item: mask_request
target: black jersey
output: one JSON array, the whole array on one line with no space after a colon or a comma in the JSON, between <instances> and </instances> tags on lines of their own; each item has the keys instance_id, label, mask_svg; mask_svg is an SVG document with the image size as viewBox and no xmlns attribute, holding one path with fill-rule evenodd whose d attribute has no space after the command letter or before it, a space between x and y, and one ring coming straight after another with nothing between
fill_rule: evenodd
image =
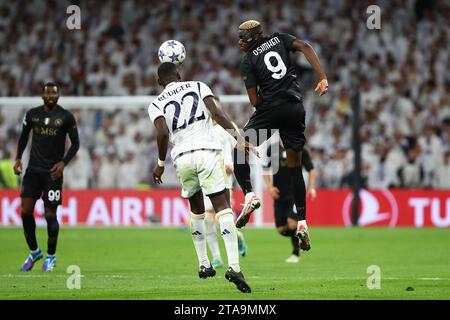
<instances>
[{"instance_id":1,"label":"black jersey","mask_svg":"<svg viewBox=\"0 0 450 320\"><path fill-rule=\"evenodd\" d=\"M302 100L300 89L295 70L290 57L290 52L295 52L292 43L296 38L292 35L281 33L275 33L272 35L261 39L255 44L251 48L243 57L240 67L243 80L247 89L252 88L259 87L259 93L262 99L262 106L275 105L279 104L287 100Z\"/></svg>"},{"instance_id":2,"label":"black jersey","mask_svg":"<svg viewBox=\"0 0 450 320\"><path fill-rule=\"evenodd\" d=\"M24 117L23 122L22 134L19 141L18 153L17 158L21 158L22 154L27 142L30 130L32 133L32 142L28 168L35 170L48 172L56 163L64 160L66 165L76 152L78 148L78 145L68 151L75 149L74 152L69 152L64 159L66 136L68 133L73 146L74 142L78 144L78 136L75 118L72 113L58 105L49 113L44 110L44 106L40 106L29 110Z\"/></svg>"},{"instance_id":3,"label":"black jersey","mask_svg":"<svg viewBox=\"0 0 450 320\"><path fill-rule=\"evenodd\" d=\"M273 186L277 187L280 191L280 199L286 199L293 198L292 174L289 169L287 163L287 158L286 151L280 146L278 157L279 165L278 170L273 176ZM303 149L302 154L302 166L308 173L315 168L311 160L309 153L306 149ZM272 163L275 159L272 157L276 155L271 155L270 149L269 147L267 153L271 161L266 168L267 169L271 167Z\"/></svg>"}]
</instances>

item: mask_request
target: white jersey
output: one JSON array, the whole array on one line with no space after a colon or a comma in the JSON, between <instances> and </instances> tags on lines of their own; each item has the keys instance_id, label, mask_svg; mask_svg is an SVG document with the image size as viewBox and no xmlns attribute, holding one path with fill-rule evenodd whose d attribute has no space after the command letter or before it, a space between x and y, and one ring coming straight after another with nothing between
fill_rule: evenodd
<instances>
[{"instance_id":1,"label":"white jersey","mask_svg":"<svg viewBox=\"0 0 450 320\"><path fill-rule=\"evenodd\" d=\"M208 86L202 82L198 81L188 81L186 82L173 82L168 84L160 95L149 105L148 110L149 115L152 122L159 117L163 116L170 132L170 141L173 146L171 154L173 160L181 153L188 151L203 149L217 150L221 150L221 146L217 142L211 117L202 99L214 95Z\"/></svg>"}]
</instances>

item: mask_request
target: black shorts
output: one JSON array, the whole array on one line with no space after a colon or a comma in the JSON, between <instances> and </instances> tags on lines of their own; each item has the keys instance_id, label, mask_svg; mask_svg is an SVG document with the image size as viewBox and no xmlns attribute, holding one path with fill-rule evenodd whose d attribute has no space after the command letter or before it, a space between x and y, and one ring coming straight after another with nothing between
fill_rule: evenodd
<instances>
[{"instance_id":1,"label":"black shorts","mask_svg":"<svg viewBox=\"0 0 450 320\"><path fill-rule=\"evenodd\" d=\"M42 172L30 169L27 169L24 177L22 183L21 198L32 198L37 199L42 198L46 207L55 207L61 204L62 200L62 192L63 178L62 176L56 180L51 179L50 173L46 172Z\"/></svg>"},{"instance_id":2,"label":"black shorts","mask_svg":"<svg viewBox=\"0 0 450 320\"><path fill-rule=\"evenodd\" d=\"M280 134L281 139L286 149L292 149L296 151L302 151L306 141L304 133L305 129L305 112L302 101L287 101L287 102L271 106L262 106L256 109L244 128L244 132L250 129L258 130L263 129L278 129ZM256 141L249 140L251 143L259 145L270 137L270 133L266 135L257 134L258 140Z\"/></svg>"},{"instance_id":3,"label":"black shorts","mask_svg":"<svg viewBox=\"0 0 450 320\"><path fill-rule=\"evenodd\" d=\"M288 199L290 198L286 199L278 199L274 201L275 226L278 227L283 226L287 224L287 218L291 218L295 220L298 220L297 214L294 211L294 199Z\"/></svg>"}]
</instances>

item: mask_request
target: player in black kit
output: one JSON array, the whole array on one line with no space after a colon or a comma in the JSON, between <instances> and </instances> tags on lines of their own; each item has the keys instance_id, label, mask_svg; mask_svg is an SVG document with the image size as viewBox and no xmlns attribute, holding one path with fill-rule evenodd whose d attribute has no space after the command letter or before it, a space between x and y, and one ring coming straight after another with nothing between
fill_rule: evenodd
<instances>
[{"instance_id":1,"label":"player in black kit","mask_svg":"<svg viewBox=\"0 0 450 320\"><path fill-rule=\"evenodd\" d=\"M287 154L281 142L278 152L271 153L272 148L267 148L267 156L270 160L264 167L264 173L263 177L268 191L270 195L274 200L274 207L275 225L279 234L291 238L293 248L292 255L287 258L286 262L291 263L295 263L299 262L300 254L300 250L299 239L296 234L298 219L295 205L291 174L287 164ZM302 157L302 166L308 173L308 177L307 196L312 200L316 199L317 195L315 188L316 173L308 151L303 148ZM278 161L278 165L274 168L272 168L274 161Z\"/></svg>"},{"instance_id":2,"label":"player in black kit","mask_svg":"<svg viewBox=\"0 0 450 320\"><path fill-rule=\"evenodd\" d=\"M300 246L302 250L310 250L311 244L306 222L306 192L301 167L302 152L305 141L305 112L294 67L290 58L290 52L302 52L318 75L320 80L315 90L322 96L328 89L327 79L314 50L307 42L300 40L289 34L275 33L270 36L263 36L260 23L255 20L249 20L239 25L239 48L246 53L241 62L241 73L251 103L256 109L244 128L244 132L255 130L257 139L262 140L258 131L274 129L279 129L281 139L286 149L288 166L291 173L295 203L298 216L297 236L300 240ZM260 201L253 192L250 177L250 168L247 161L239 163L240 157L235 156L235 175L245 195L245 201L243 209L236 222L237 227L243 227L248 221L252 212L260 206ZM250 141L259 145L262 141Z\"/></svg>"},{"instance_id":3,"label":"player in black kit","mask_svg":"<svg viewBox=\"0 0 450 320\"><path fill-rule=\"evenodd\" d=\"M44 105L29 110L23 120L22 132L18 142L17 155L13 171L19 176L22 172L22 156L28 141L29 133L33 131L31 146L30 158L26 172L23 178L21 194L22 202L22 218L25 237L30 250L30 254L22 266L21 271L30 271L36 262L43 257L42 251L38 246L35 233L36 225L34 217L34 209L37 199L42 198L44 202L45 218L47 222L48 242L47 254L41 271L52 271L56 264L56 249L59 227L56 212L62 201L63 169L75 155L79 148L79 138L75 119L72 113L64 109L57 104L59 97L59 87L53 83L48 83L44 85L42 97ZM66 134L70 138L71 146L64 157Z\"/></svg>"}]
</instances>

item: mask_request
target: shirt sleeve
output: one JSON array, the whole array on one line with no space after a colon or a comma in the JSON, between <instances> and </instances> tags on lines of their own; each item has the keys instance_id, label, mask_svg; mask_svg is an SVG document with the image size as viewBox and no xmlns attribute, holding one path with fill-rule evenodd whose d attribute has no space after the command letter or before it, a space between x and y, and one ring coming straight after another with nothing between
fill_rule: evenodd
<instances>
[{"instance_id":1,"label":"shirt sleeve","mask_svg":"<svg viewBox=\"0 0 450 320\"><path fill-rule=\"evenodd\" d=\"M63 160L66 167L68 164L78 151L80 146L78 132L75 118L72 113L68 113L67 121L65 125L66 130L69 136L70 142L71 140L71 145L65 156Z\"/></svg>"},{"instance_id":2,"label":"shirt sleeve","mask_svg":"<svg viewBox=\"0 0 450 320\"><path fill-rule=\"evenodd\" d=\"M197 82L199 93L202 100L209 96L214 96L211 89L204 83L202 82Z\"/></svg>"},{"instance_id":3,"label":"shirt sleeve","mask_svg":"<svg viewBox=\"0 0 450 320\"><path fill-rule=\"evenodd\" d=\"M148 113L152 123L158 118L162 116L163 118L164 116L163 110L154 103L151 103L148 108Z\"/></svg>"},{"instance_id":4,"label":"shirt sleeve","mask_svg":"<svg viewBox=\"0 0 450 320\"><path fill-rule=\"evenodd\" d=\"M32 128L32 125L30 111L28 111L25 115L22 122L22 131L18 141L17 154L16 159L21 159L23 153L25 149L28 142L28 140L29 134Z\"/></svg>"},{"instance_id":5,"label":"shirt sleeve","mask_svg":"<svg viewBox=\"0 0 450 320\"><path fill-rule=\"evenodd\" d=\"M247 89L257 87L257 83L255 73L254 75L253 69L250 62L245 56L241 63L240 68L241 76Z\"/></svg>"},{"instance_id":6,"label":"shirt sleeve","mask_svg":"<svg viewBox=\"0 0 450 320\"><path fill-rule=\"evenodd\" d=\"M302 163L305 170L309 172L314 169L314 166L311 160L309 153L305 148L302 153Z\"/></svg>"},{"instance_id":7,"label":"shirt sleeve","mask_svg":"<svg viewBox=\"0 0 450 320\"><path fill-rule=\"evenodd\" d=\"M290 51L293 52L296 50L293 48L293 41L296 40L296 37L290 34L282 33L278 33L277 35L279 39L283 42L284 46Z\"/></svg>"},{"instance_id":8,"label":"shirt sleeve","mask_svg":"<svg viewBox=\"0 0 450 320\"><path fill-rule=\"evenodd\" d=\"M67 115L66 122L65 120L64 126L67 132L68 133L70 133L72 131L77 129L76 122L74 115L72 113L68 112Z\"/></svg>"}]
</instances>

